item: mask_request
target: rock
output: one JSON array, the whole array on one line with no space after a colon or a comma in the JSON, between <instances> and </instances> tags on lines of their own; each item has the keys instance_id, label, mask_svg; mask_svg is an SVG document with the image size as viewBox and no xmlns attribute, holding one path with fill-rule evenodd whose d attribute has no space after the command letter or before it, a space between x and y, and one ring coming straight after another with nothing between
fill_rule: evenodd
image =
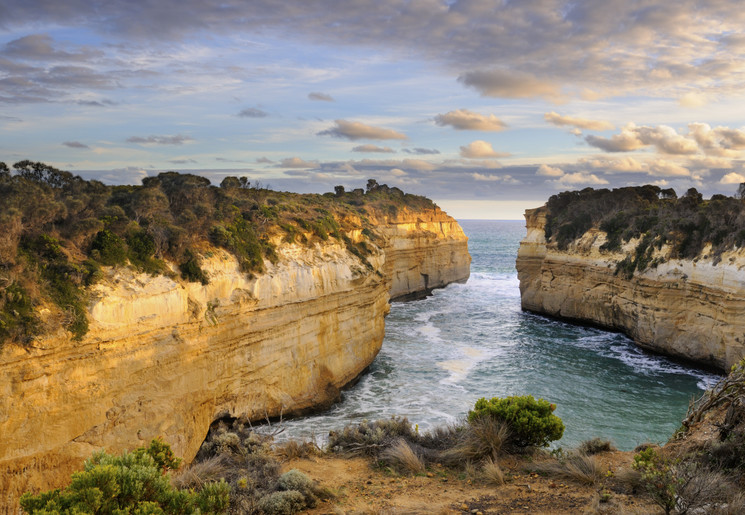
<instances>
[{"instance_id":1,"label":"rock","mask_svg":"<svg viewBox=\"0 0 745 515\"><path fill-rule=\"evenodd\" d=\"M353 380L374 360L382 343L389 298L425 293L454 281L465 281L470 273L467 239L455 220L438 210L417 213L403 208L396 217L378 217L377 246L367 258L370 268L335 238L308 246L280 243L277 264L266 263L267 271L253 278L241 272L235 257L220 249L211 249L202 256L202 267L209 277L209 284L190 283L164 276L151 277L125 268L105 269L106 278L93 289L89 309L90 331L80 343L62 332L34 343L29 349L6 344L0 355L0 513L13 513L20 493L61 487L92 453L102 448L114 453L140 446L160 435L187 464L193 458L213 421L226 416L257 420L317 408L336 401L341 388ZM362 239L361 230L346 235L354 242Z\"/></svg>"},{"instance_id":2,"label":"rock","mask_svg":"<svg viewBox=\"0 0 745 515\"><path fill-rule=\"evenodd\" d=\"M621 274L615 275L616 264L635 249L636 241L628 242L619 253L600 251L600 247L605 241L605 234L593 228L564 251L560 251L554 243L547 243L545 237L546 211L544 207L526 211L527 233L520 245L516 264L520 286L522 307L526 310L581 323L589 323L628 334L641 347L657 352L694 361L701 364L727 370L745 356L745 316L745 276L741 270L745 263L745 249L725 252L717 265L711 257L694 260L672 259L665 247L655 251L655 257L664 261L655 268L648 268L629 279Z\"/></svg>"}]
</instances>

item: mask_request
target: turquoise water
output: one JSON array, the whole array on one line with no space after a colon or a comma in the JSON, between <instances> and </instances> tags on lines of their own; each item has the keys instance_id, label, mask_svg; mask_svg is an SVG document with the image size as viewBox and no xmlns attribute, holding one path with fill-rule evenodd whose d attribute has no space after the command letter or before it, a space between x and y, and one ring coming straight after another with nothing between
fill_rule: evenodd
<instances>
[{"instance_id":1,"label":"turquoise water","mask_svg":"<svg viewBox=\"0 0 745 515\"><path fill-rule=\"evenodd\" d=\"M382 350L366 374L354 387L344 392L342 401L324 413L284 422L286 436L323 438L331 429L338 429L350 423L396 415L405 416L422 429L460 420L479 397L531 394L557 404L556 414L566 423L565 436L556 444L567 449L594 435L612 439L620 449L628 450L645 441L663 442L679 427L691 397L700 395L706 385L716 380L716 376L641 351L626 336L592 328L578 327L521 311L515 261L518 245L525 233L524 222L464 221L460 223L469 238L469 250L472 256L471 276L467 284L453 284L420 301L393 304L386 322L386 335Z\"/></svg>"}]
</instances>

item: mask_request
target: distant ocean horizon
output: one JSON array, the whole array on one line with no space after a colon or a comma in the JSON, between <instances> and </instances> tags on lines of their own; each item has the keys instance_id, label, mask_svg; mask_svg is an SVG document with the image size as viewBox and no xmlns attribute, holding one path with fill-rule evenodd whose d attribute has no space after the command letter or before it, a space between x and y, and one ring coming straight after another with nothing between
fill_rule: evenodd
<instances>
[{"instance_id":1,"label":"distant ocean horizon","mask_svg":"<svg viewBox=\"0 0 745 515\"><path fill-rule=\"evenodd\" d=\"M565 435L554 445L569 448L595 436L612 439L618 448L628 451L643 442L665 442L680 425L691 398L699 396L719 376L643 351L624 335L595 328L574 325L522 311L515 262L519 242L525 233L523 220L459 220L469 239L469 250L473 258L470 278L466 284L452 284L423 300L393 304L386 320L386 335L381 352L357 384L342 393L342 401L320 414L284 421L285 437L324 439L328 432L364 420L404 416L424 430L462 420L478 398L529 394L557 404L556 414L566 423Z\"/></svg>"}]
</instances>

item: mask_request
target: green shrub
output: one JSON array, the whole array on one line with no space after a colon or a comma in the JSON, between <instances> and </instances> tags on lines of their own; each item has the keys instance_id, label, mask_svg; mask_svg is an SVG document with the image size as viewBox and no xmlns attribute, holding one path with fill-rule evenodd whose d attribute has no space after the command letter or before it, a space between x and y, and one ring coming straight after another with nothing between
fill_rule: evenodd
<instances>
[{"instance_id":1,"label":"green shrub","mask_svg":"<svg viewBox=\"0 0 745 515\"><path fill-rule=\"evenodd\" d=\"M678 476L676 469L676 462L668 459L659 454L654 447L650 447L635 455L632 468L641 473L641 482L654 501L669 514L675 508L678 492L684 484L684 479Z\"/></svg>"},{"instance_id":2,"label":"green shrub","mask_svg":"<svg viewBox=\"0 0 745 515\"><path fill-rule=\"evenodd\" d=\"M560 439L563 435L564 425L560 418L553 414L556 405L542 399L535 400L531 395L526 396L513 396L505 398L480 399L476 402L473 410L469 411L468 421L472 423L483 417L490 417L508 424L510 431L510 443L518 447L539 446L547 446L551 441Z\"/></svg>"},{"instance_id":3,"label":"green shrub","mask_svg":"<svg viewBox=\"0 0 745 515\"><path fill-rule=\"evenodd\" d=\"M199 282L204 285L208 284L209 281L205 273L201 268L198 257L195 253L190 250L187 250L184 255L185 261L179 264L179 269L181 273L181 277L191 282Z\"/></svg>"},{"instance_id":4,"label":"green shrub","mask_svg":"<svg viewBox=\"0 0 745 515\"><path fill-rule=\"evenodd\" d=\"M295 491L278 491L265 496L261 498L258 504L260 510L268 515L291 515L300 511L306 508L305 499L302 493Z\"/></svg>"},{"instance_id":5,"label":"green shrub","mask_svg":"<svg viewBox=\"0 0 745 515\"><path fill-rule=\"evenodd\" d=\"M332 451L354 454L376 455L401 437L411 442L418 437L407 418L394 417L390 419L383 419L371 422L365 420L358 424L345 426L341 432L331 431L329 435L328 446Z\"/></svg>"},{"instance_id":6,"label":"green shrub","mask_svg":"<svg viewBox=\"0 0 745 515\"><path fill-rule=\"evenodd\" d=\"M34 335L38 332L38 320L34 312L32 300L25 289L18 283L14 281L0 293L0 346L2 345L2 341L7 338L13 338L25 343L29 342Z\"/></svg>"},{"instance_id":7,"label":"green shrub","mask_svg":"<svg viewBox=\"0 0 745 515\"><path fill-rule=\"evenodd\" d=\"M140 448L131 453L124 452L121 456L113 456L103 451L96 453L85 462L84 470L73 474L71 483L66 489L58 489L36 495L27 493L22 496L20 502L22 509L28 513L93 514L125 513L172 514L193 513L198 510L202 513L225 513L228 506L229 487L224 481L207 485L199 492L173 489L167 471L178 464L169 447L160 440L153 440L148 448Z\"/></svg>"},{"instance_id":8,"label":"green shrub","mask_svg":"<svg viewBox=\"0 0 745 515\"><path fill-rule=\"evenodd\" d=\"M108 229L104 229L96 234L91 245L91 253L96 252L95 256L102 264L110 266L123 265L127 259L127 248L125 242L117 235Z\"/></svg>"}]
</instances>

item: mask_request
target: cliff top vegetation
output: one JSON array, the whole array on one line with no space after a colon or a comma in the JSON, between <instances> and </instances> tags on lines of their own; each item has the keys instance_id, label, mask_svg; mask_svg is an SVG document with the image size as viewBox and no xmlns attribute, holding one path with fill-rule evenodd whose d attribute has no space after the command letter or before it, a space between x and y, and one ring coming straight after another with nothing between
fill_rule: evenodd
<instances>
[{"instance_id":1,"label":"cliff top vegetation","mask_svg":"<svg viewBox=\"0 0 745 515\"><path fill-rule=\"evenodd\" d=\"M717 263L722 252L745 245L745 202L742 197L745 190L742 185L736 197L717 195L706 201L694 187L679 198L672 188L666 190L652 184L638 187L628 187L609 190L588 188L578 191L568 191L551 196L547 204L546 237L563 250L592 228L597 228L607 233L607 239L600 249L610 252L620 251L623 243L638 238L636 250L619 263L618 272L630 276L636 271L655 265L654 250L667 246L670 250L669 258L692 259L699 257L708 243L712 245L712 255Z\"/></svg>"},{"instance_id":2,"label":"cliff top vegetation","mask_svg":"<svg viewBox=\"0 0 745 515\"><path fill-rule=\"evenodd\" d=\"M209 245L225 248L236 256L243 271L249 274L263 272L266 260L276 262L275 244L280 241L308 244L334 238L365 263L377 236L369 218L394 217L403 208L419 211L436 208L431 200L380 184L370 178L366 188L347 192L339 185L333 194L300 194L273 191L242 177L226 177L219 186L213 186L206 177L168 172L144 178L141 185L108 186L96 180L88 180L45 164L26 160L15 163L11 168L0 161L0 346L9 341L28 343L36 336L63 326L80 339L88 329L86 288L102 278L102 266L129 266L151 274L179 275L186 280L206 283L208 279L199 264L199 250ZM355 242L347 238L346 231L362 228L366 240ZM51 315L39 318L41 307L50 309Z\"/></svg>"}]
</instances>

